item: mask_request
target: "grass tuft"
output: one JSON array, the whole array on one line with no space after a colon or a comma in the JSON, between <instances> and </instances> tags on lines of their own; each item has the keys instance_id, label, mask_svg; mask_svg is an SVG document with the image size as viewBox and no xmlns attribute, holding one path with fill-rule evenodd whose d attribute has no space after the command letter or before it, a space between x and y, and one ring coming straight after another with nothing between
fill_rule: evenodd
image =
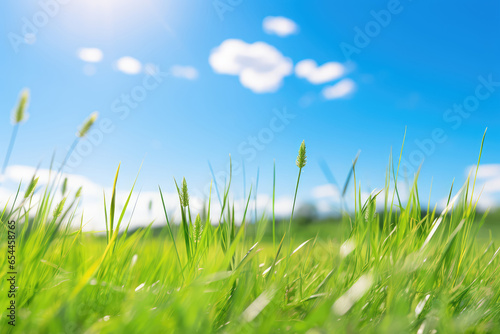
<instances>
[{"instance_id":1,"label":"grass tuft","mask_svg":"<svg viewBox=\"0 0 500 334\"><path fill-rule=\"evenodd\" d=\"M340 201L347 201L347 186L352 178L354 187L353 213L341 206L342 215L339 219L299 227L293 217L302 170L307 162L305 142L301 143L296 162L299 169L290 217L281 221L275 215L276 169L274 164L273 175L272 219L264 211L259 218L254 208L254 219L247 217L251 198L257 199L258 176L245 198L243 215L238 218L238 201L233 199L231 189L232 170L221 192L215 187L221 210L216 217L211 210L211 188L207 208L192 221L187 182L183 179L181 186L174 180L178 196L180 220L173 222L167 211L168 198L158 186L166 224L159 222L133 230L121 226L127 212L131 214L130 224L135 208L128 208L137 179L124 199L117 190L120 165L115 174L111 197L103 193L103 210L106 217L101 231L83 231L87 216L76 214L82 188L72 195L65 178L60 192L53 182L40 191L36 174L28 184L19 184L18 190L7 203L0 203L0 247L8 249L8 221L16 220L17 278L16 287L17 333L329 333L334 332L407 333L496 333L500 327L500 251L498 235L493 235L491 221L498 223L498 214L480 215L477 210L476 171L458 191L452 185L445 210L438 212L436 208L421 205L417 173L409 187L408 199L397 191L397 171L390 156L384 189L363 197L355 167L358 156L354 159ZM1 284L0 305L9 305L7 285ZM78 138L86 133L96 118L92 117L81 127ZM3 317L0 333L13 332ZM0 267L3 277L7 275L7 256ZM323 168L330 183L335 181L325 164ZM478 166L480 162L484 140L483 136Z\"/></svg>"}]
</instances>

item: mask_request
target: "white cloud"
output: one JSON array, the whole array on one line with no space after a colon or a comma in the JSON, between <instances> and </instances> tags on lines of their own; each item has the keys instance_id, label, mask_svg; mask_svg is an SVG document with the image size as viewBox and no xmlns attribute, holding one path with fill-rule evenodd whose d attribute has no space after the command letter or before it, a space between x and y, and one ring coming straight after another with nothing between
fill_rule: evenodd
<instances>
[{"instance_id":1,"label":"white cloud","mask_svg":"<svg viewBox=\"0 0 500 334\"><path fill-rule=\"evenodd\" d=\"M189 80L194 80L198 78L198 73L197 69L191 66L187 66L175 65L170 68L170 70L171 74L175 77L181 78Z\"/></svg>"},{"instance_id":2,"label":"white cloud","mask_svg":"<svg viewBox=\"0 0 500 334\"><path fill-rule=\"evenodd\" d=\"M474 192L473 203L474 205L477 201L477 208L482 211L489 209L496 206L498 202L491 193L485 191L480 194L480 188L477 188L478 191ZM444 197L437 202L437 207L441 212L447 207L448 201L448 197ZM455 207L459 204L455 203L454 206Z\"/></svg>"},{"instance_id":3,"label":"white cloud","mask_svg":"<svg viewBox=\"0 0 500 334\"><path fill-rule=\"evenodd\" d=\"M319 66L317 64L314 60L310 59L305 59L296 64L295 69L295 73L299 78L303 78L307 79L310 83L315 84L321 84L338 79L343 76L346 72L345 67L341 64L337 62L329 62Z\"/></svg>"},{"instance_id":4,"label":"white cloud","mask_svg":"<svg viewBox=\"0 0 500 334\"><path fill-rule=\"evenodd\" d=\"M291 210L293 205L293 197L284 196L283 197L277 198L275 201L275 212L276 216L287 216L291 214ZM297 209L298 205L296 205ZM271 211L266 211L269 212Z\"/></svg>"},{"instance_id":5,"label":"white cloud","mask_svg":"<svg viewBox=\"0 0 500 334\"><path fill-rule=\"evenodd\" d=\"M331 214L334 212L333 203L330 201L326 199L321 199L316 202L315 205L319 213L324 214Z\"/></svg>"},{"instance_id":6,"label":"white cloud","mask_svg":"<svg viewBox=\"0 0 500 334\"><path fill-rule=\"evenodd\" d=\"M329 197L334 198L340 198L340 192L338 188L332 184L324 184L326 185L321 185L316 187L312 189L312 196L317 199L325 198Z\"/></svg>"},{"instance_id":7,"label":"white cloud","mask_svg":"<svg viewBox=\"0 0 500 334\"><path fill-rule=\"evenodd\" d=\"M265 32L269 34L273 34L277 35L281 37L285 37L289 35L294 34L298 32L298 25L293 21L287 18L279 16L280 17L267 16L263 21L263 28Z\"/></svg>"},{"instance_id":8,"label":"white cloud","mask_svg":"<svg viewBox=\"0 0 500 334\"><path fill-rule=\"evenodd\" d=\"M97 48L79 48L77 52L79 58L84 61L94 63L99 62L103 59L103 54L101 50Z\"/></svg>"},{"instance_id":9,"label":"white cloud","mask_svg":"<svg viewBox=\"0 0 500 334\"><path fill-rule=\"evenodd\" d=\"M500 164L485 164L479 166L477 175L478 179L484 179L496 177L500 177ZM468 176L470 172L471 173L471 177L474 177L477 165L474 165L469 167L466 171L466 176Z\"/></svg>"},{"instance_id":10,"label":"white cloud","mask_svg":"<svg viewBox=\"0 0 500 334\"><path fill-rule=\"evenodd\" d=\"M352 79L346 78L331 86L325 87L322 91L323 96L328 100L341 98L349 96L355 90L356 86L356 85Z\"/></svg>"},{"instance_id":11,"label":"white cloud","mask_svg":"<svg viewBox=\"0 0 500 334\"><path fill-rule=\"evenodd\" d=\"M341 190L335 185L329 183L314 187L311 191L311 194L315 201L316 206L320 213L325 214L335 214L339 213L342 197ZM361 190L361 202L364 204L370 197L374 197L376 194L376 207L378 211L384 210L384 205L386 192L385 189L376 188L369 191ZM352 190L353 188L349 187L344 197L343 208L351 211L354 210L354 202L358 200L358 193L355 195ZM403 182L398 182L398 193L403 205L408 202L409 192L407 185ZM388 198L389 204L394 199L394 203L398 202L393 186L390 187L388 194Z\"/></svg>"},{"instance_id":12,"label":"white cloud","mask_svg":"<svg viewBox=\"0 0 500 334\"><path fill-rule=\"evenodd\" d=\"M282 84L284 77L290 75L292 71L293 65L290 59L285 57L274 47L263 42L257 42L250 44L238 39L229 39L224 41L221 45L213 50L209 58L209 62L213 69L217 73L239 76L241 84L256 93L274 92L279 89Z\"/></svg>"},{"instance_id":13,"label":"white cloud","mask_svg":"<svg viewBox=\"0 0 500 334\"><path fill-rule=\"evenodd\" d=\"M68 199L66 203L73 200L75 192L82 186L81 200L74 223L79 224L82 213L84 218L85 230L105 230L103 200L103 189L106 193L109 207L109 199L111 195L111 188L100 185L83 176L75 174L63 174L61 180L68 177L67 189ZM54 170L51 174L48 169L36 169L32 166L8 166L5 175L5 181L0 188L0 203L11 202L19 184L22 180L21 194L23 194L32 177L35 173L39 179L36 192L32 206L36 206L42 195L45 187L54 179ZM121 227L126 228L136 200L137 204L130 227L144 226L152 221L163 223L164 217L161 204L161 200L157 191L134 191ZM177 193L164 191L164 196L167 209L174 220L180 216ZM121 210L130 191L117 190L117 210ZM54 203L58 203L62 198L60 189L56 189L56 195ZM148 208L150 200L153 204L151 212ZM192 200L198 202L196 198Z\"/></svg>"},{"instance_id":14,"label":"white cloud","mask_svg":"<svg viewBox=\"0 0 500 334\"><path fill-rule=\"evenodd\" d=\"M105 230L103 200L103 191L105 191L109 209L109 201L112 189L96 183L84 176L75 174L63 174L61 180L68 177L67 189L68 199L67 204L73 199L76 191L82 186L80 202L74 223L79 224L82 213L86 230L95 230L100 231ZM47 169L39 169L29 166L12 165L7 168L0 189L0 203L12 203L18 186L21 181L21 197L35 172L39 179L32 206L36 206L40 200L45 187L53 181L55 171L51 172ZM145 226L155 220L155 225L166 224L161 200L158 190L142 191L134 190L128 208L123 220L121 228L125 228L130 219L132 211L135 205L135 210L131 222L131 227ZM162 186L164 198L169 219L175 223L180 222L181 216L179 207L178 196L173 185ZM275 209L277 217L290 216L293 201L293 197L277 197L275 204ZM201 195L195 196L196 192L194 186L190 191L190 207L194 216L202 211L207 201ZM259 220L264 211L269 216L272 206L272 198L266 194L258 194L257 207ZM242 219L246 204L246 199L234 199L230 198L232 207L234 203L235 216L238 222ZM218 224L221 208L216 196L212 193L211 210L212 224ZM120 190L120 183L117 190L116 205L117 210L121 210L129 194L129 189ZM251 199L249 205L246 220L253 220L254 216L255 201ZM55 204L62 199L60 188L56 190ZM150 200L153 208L149 210ZM111 172L110 181L114 177ZM130 182L125 185L130 187Z\"/></svg>"},{"instance_id":15,"label":"white cloud","mask_svg":"<svg viewBox=\"0 0 500 334\"><path fill-rule=\"evenodd\" d=\"M142 65L141 62L136 59L132 57L126 56L127 57L122 57L117 60L115 65L118 70L124 73L129 74L136 74L140 73L142 69Z\"/></svg>"},{"instance_id":16,"label":"white cloud","mask_svg":"<svg viewBox=\"0 0 500 334\"><path fill-rule=\"evenodd\" d=\"M490 179L484 184L484 191L488 193L500 193L500 176L496 176L498 177Z\"/></svg>"},{"instance_id":17,"label":"white cloud","mask_svg":"<svg viewBox=\"0 0 500 334\"><path fill-rule=\"evenodd\" d=\"M473 202L477 202L478 208L485 210L500 205L500 164L484 164L479 166L477 177L477 182L475 186ZM470 188L472 185L476 170L476 165L465 168L465 176L467 177L470 172L471 180ZM446 206L447 198L443 198L439 203L438 207L442 209Z\"/></svg>"},{"instance_id":18,"label":"white cloud","mask_svg":"<svg viewBox=\"0 0 500 334\"><path fill-rule=\"evenodd\" d=\"M479 203L488 208L498 204L498 200L500 196L500 164L485 164L479 166L477 177L478 177L478 180L482 180L482 184L480 183L477 188L477 191L484 191L481 195ZM476 166L473 166L468 169L472 171L471 178L474 178Z\"/></svg>"},{"instance_id":19,"label":"white cloud","mask_svg":"<svg viewBox=\"0 0 500 334\"><path fill-rule=\"evenodd\" d=\"M479 166L477 176L478 180L483 181L477 185L479 190L483 190L483 194L488 197L490 197L495 194L500 194L500 164L484 164ZM476 166L471 166L466 169L466 176L471 175L471 183L474 178L476 170Z\"/></svg>"}]
</instances>

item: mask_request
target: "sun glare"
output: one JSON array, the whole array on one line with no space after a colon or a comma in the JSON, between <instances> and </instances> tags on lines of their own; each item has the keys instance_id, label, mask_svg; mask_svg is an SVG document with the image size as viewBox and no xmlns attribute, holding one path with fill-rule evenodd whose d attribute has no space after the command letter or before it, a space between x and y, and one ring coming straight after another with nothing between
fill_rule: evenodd
<instances>
[{"instance_id":1,"label":"sun glare","mask_svg":"<svg viewBox=\"0 0 500 334\"><path fill-rule=\"evenodd\" d=\"M154 16L156 4L151 1L125 0L73 0L60 9L65 11L65 15L61 15L61 19L68 33L80 35L86 38L115 35L120 34L126 34L143 29L151 20Z\"/></svg>"}]
</instances>

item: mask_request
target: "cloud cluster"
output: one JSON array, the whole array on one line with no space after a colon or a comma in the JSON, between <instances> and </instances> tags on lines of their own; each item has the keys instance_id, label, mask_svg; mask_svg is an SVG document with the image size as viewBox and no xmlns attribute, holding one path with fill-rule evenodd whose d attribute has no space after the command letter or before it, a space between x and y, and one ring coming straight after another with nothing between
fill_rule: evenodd
<instances>
[{"instance_id":1,"label":"cloud cluster","mask_svg":"<svg viewBox=\"0 0 500 334\"><path fill-rule=\"evenodd\" d=\"M323 97L329 100L342 98L350 96L356 89L356 84L352 79L346 78L334 84L335 85L325 87L322 91Z\"/></svg>"},{"instance_id":2,"label":"cloud cluster","mask_svg":"<svg viewBox=\"0 0 500 334\"><path fill-rule=\"evenodd\" d=\"M63 174L61 179L68 178L67 185L68 203L72 200L77 190L82 187L79 209L75 212L78 219L83 213L83 220L85 225L85 230L97 230L101 231L105 229L105 223L103 201L103 191L107 194L109 207L109 199L112 189L96 183L86 177L75 174ZM12 202L18 186L22 181L21 195L34 175L39 177L32 205L37 205L46 186L51 183L54 176L48 169L39 169L29 166L14 165L7 168L0 189L0 203ZM164 224L165 220L161 199L158 191L134 191L123 221L123 229L128 223L134 210L130 228L147 225L153 221L157 224ZM172 185L163 187L163 196L170 219L176 223L180 221L181 213L179 208L178 195ZM253 210L256 204L259 216L264 212L270 213L272 200L268 194L258 194L257 203L252 199L248 205ZM291 197L277 197L275 204L276 216L286 216L290 214L293 200ZM201 213L206 202L204 198L195 196L195 191L189 191L194 193L190 198L190 206L193 215ZM234 203L235 218L242 219L247 204L245 199L234 199L230 195L231 207ZM221 207L215 195L211 202L211 211L212 223L216 224L220 215ZM116 207L122 209L130 190L117 190ZM63 198L58 188L54 202L57 203ZM253 215L247 212L247 220L253 219ZM148 208L151 202L151 210ZM81 220L77 219L78 225Z\"/></svg>"},{"instance_id":3,"label":"cloud cluster","mask_svg":"<svg viewBox=\"0 0 500 334\"><path fill-rule=\"evenodd\" d=\"M129 56L125 56L118 59L115 63L116 69L124 73L132 75L137 74L139 74L142 70L142 66L141 62L134 58Z\"/></svg>"},{"instance_id":4,"label":"cloud cluster","mask_svg":"<svg viewBox=\"0 0 500 334\"><path fill-rule=\"evenodd\" d=\"M312 195L315 199L332 198L336 199L340 199L340 193L339 188L332 184L325 184L315 187L312 191Z\"/></svg>"},{"instance_id":5,"label":"cloud cluster","mask_svg":"<svg viewBox=\"0 0 500 334\"><path fill-rule=\"evenodd\" d=\"M312 59L306 59L297 63L295 67L295 73L297 77L305 79L311 83L318 85L333 81L338 80L345 76L348 72L347 68L343 64L336 62L328 62L320 66ZM329 100L350 97L356 88L356 84L351 78L345 78L332 85L323 88L322 95L325 99Z\"/></svg>"},{"instance_id":6,"label":"cloud cluster","mask_svg":"<svg viewBox=\"0 0 500 334\"><path fill-rule=\"evenodd\" d=\"M88 76L91 76L95 74L97 70L95 64L102 61L103 57L103 53L100 49L96 48L81 48L77 50L77 55L81 60L85 62L83 69L83 73Z\"/></svg>"},{"instance_id":7,"label":"cloud cluster","mask_svg":"<svg viewBox=\"0 0 500 334\"><path fill-rule=\"evenodd\" d=\"M98 184L83 176L75 174L63 174L62 179L67 178L67 192L68 196L67 205L71 199L72 201L77 190L82 187L80 202L76 217L80 218L83 213L83 220L85 225L85 230L105 230L105 225L103 199L103 190L109 197L113 189ZM5 175L5 181L0 189L0 202L4 204L7 200L12 201L17 186L22 180L22 185L21 189L25 189L33 175L39 177L37 187L32 205L35 205L41 198L45 187L52 182L54 176L54 172L51 173L48 169L36 169L30 166L25 166L15 165L7 168ZM131 227L143 226L154 220L162 222L164 221L162 214L161 200L157 191L134 191L130 202L128 211L123 220L123 228L129 221L132 210L135 204L135 212L131 223ZM164 192L164 196L167 209L175 218L181 214L178 211L177 194L173 192ZM129 191L117 191L117 208L122 208L128 195ZM60 189L56 189L56 197L54 202L57 203L62 199ZM150 201L153 203L152 210L148 209ZM199 199L193 199L197 204ZM80 220L77 220L79 225Z\"/></svg>"},{"instance_id":8,"label":"cloud cluster","mask_svg":"<svg viewBox=\"0 0 500 334\"><path fill-rule=\"evenodd\" d=\"M500 164L483 164L485 165L480 165L477 171L477 178L482 180L489 179L495 179L500 178ZM471 166L467 169L466 173L467 175L469 174L474 175L476 171L476 166Z\"/></svg>"},{"instance_id":9,"label":"cloud cluster","mask_svg":"<svg viewBox=\"0 0 500 334\"><path fill-rule=\"evenodd\" d=\"M298 26L295 22L290 19L281 16L277 17L269 16L263 20L263 28L265 32L269 34L273 34L277 35L281 37L285 37L298 32Z\"/></svg>"},{"instance_id":10,"label":"cloud cluster","mask_svg":"<svg viewBox=\"0 0 500 334\"><path fill-rule=\"evenodd\" d=\"M130 75L136 75L142 73L146 73L150 75L153 75L159 71L158 67L152 64L143 64L136 58L129 56L124 56L113 62L114 69L123 73ZM95 74L97 70L94 64L102 61L103 57L103 53L100 49L92 47L93 48L81 48L77 50L77 57L88 64L84 65L83 70L84 74L90 76ZM170 69L170 73L175 77L189 80L193 80L197 79L199 75L197 69L192 66L173 65Z\"/></svg>"},{"instance_id":11,"label":"cloud cluster","mask_svg":"<svg viewBox=\"0 0 500 334\"><path fill-rule=\"evenodd\" d=\"M100 62L103 58L103 54L101 50L97 48L79 48L77 52L78 57L83 61L91 63L95 63Z\"/></svg>"},{"instance_id":12,"label":"cloud cluster","mask_svg":"<svg viewBox=\"0 0 500 334\"><path fill-rule=\"evenodd\" d=\"M307 79L310 83L315 84L321 84L335 80L341 78L346 72L345 67L341 64L337 62L328 62L320 66L312 59L303 60L296 64L295 69L295 73L297 77Z\"/></svg>"},{"instance_id":13,"label":"cloud cluster","mask_svg":"<svg viewBox=\"0 0 500 334\"><path fill-rule=\"evenodd\" d=\"M479 166L477 173L477 181L474 200L478 200L478 206L484 210L498 205L500 201L500 164L484 164ZM466 175L471 175L471 179L473 179L476 171L476 166L471 166L466 169Z\"/></svg>"},{"instance_id":14,"label":"cloud cluster","mask_svg":"<svg viewBox=\"0 0 500 334\"><path fill-rule=\"evenodd\" d=\"M279 89L282 84L284 77L291 74L293 66L292 61L288 58L283 56L275 47L263 42L257 42L250 44L238 39L229 39L224 41L221 45L212 50L209 58L209 62L211 66L216 73L238 76L241 84L256 93L261 93L274 92Z\"/></svg>"},{"instance_id":15,"label":"cloud cluster","mask_svg":"<svg viewBox=\"0 0 500 334\"><path fill-rule=\"evenodd\" d=\"M266 93L275 92L282 86L284 78L292 73L293 62L274 47L264 42L247 43L239 39L227 39L212 51L209 58L209 62L213 70L217 73L238 76L241 84L255 93ZM340 63L331 61L320 66L312 59L306 59L297 63L295 67L295 73L297 77L305 79L313 84L318 85L342 79L348 72L346 66ZM279 16L268 16L263 21L263 28L266 33L284 37L298 32L299 28L295 22L285 17ZM353 80L346 78L332 85L324 88L321 93L324 99L330 100L348 97L355 91L356 86ZM311 101L301 101L304 106L310 105Z\"/></svg>"},{"instance_id":16,"label":"cloud cluster","mask_svg":"<svg viewBox=\"0 0 500 334\"><path fill-rule=\"evenodd\" d=\"M335 184L327 183L329 184L318 185L311 190L311 195L319 212L326 215L338 214L342 205L342 210L354 210L354 203L359 199L354 197L360 194L353 194L352 188L348 188L344 198L343 197L344 203L342 204L342 197L341 190ZM369 192L362 189L360 193L361 197L361 202L364 203L371 197L373 198L376 194L376 207L378 211L383 211L386 194L385 189L373 189ZM398 182L398 194L403 204L407 203L410 193L407 185L403 182ZM387 198L390 201L397 198L393 186L388 192Z\"/></svg>"}]
</instances>

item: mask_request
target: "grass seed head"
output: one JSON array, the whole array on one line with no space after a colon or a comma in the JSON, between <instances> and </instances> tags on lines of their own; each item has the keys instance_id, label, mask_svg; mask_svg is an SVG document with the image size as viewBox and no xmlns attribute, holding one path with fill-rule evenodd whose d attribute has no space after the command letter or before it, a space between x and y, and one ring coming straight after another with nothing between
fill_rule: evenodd
<instances>
[{"instance_id":1,"label":"grass seed head","mask_svg":"<svg viewBox=\"0 0 500 334\"><path fill-rule=\"evenodd\" d=\"M27 198L31 195L35 188L38 182L39 178L37 177L38 178L33 177L25 193L24 198Z\"/></svg>"},{"instance_id":2,"label":"grass seed head","mask_svg":"<svg viewBox=\"0 0 500 334\"><path fill-rule=\"evenodd\" d=\"M28 108L29 96L29 91L28 89L24 89L21 94L21 96L18 104L16 109L14 110L13 119L14 123L17 124L27 119L28 114L26 112L27 106Z\"/></svg>"},{"instance_id":3,"label":"grass seed head","mask_svg":"<svg viewBox=\"0 0 500 334\"><path fill-rule=\"evenodd\" d=\"M88 132L94 123L97 119L98 115L98 112L93 112L89 117L82 125L78 132L77 131L77 136L80 137L80 138L85 136Z\"/></svg>"},{"instance_id":4,"label":"grass seed head","mask_svg":"<svg viewBox=\"0 0 500 334\"><path fill-rule=\"evenodd\" d=\"M79 198L81 195L82 187L79 187L79 188L75 194L75 198Z\"/></svg>"},{"instance_id":5,"label":"grass seed head","mask_svg":"<svg viewBox=\"0 0 500 334\"><path fill-rule=\"evenodd\" d=\"M61 191L63 196L64 196L67 190L67 182L68 180L69 179L65 178L62 185Z\"/></svg>"},{"instance_id":6,"label":"grass seed head","mask_svg":"<svg viewBox=\"0 0 500 334\"><path fill-rule=\"evenodd\" d=\"M198 214L195 220L194 233L195 243L197 243L200 241L202 232L202 228L200 215Z\"/></svg>"},{"instance_id":7,"label":"grass seed head","mask_svg":"<svg viewBox=\"0 0 500 334\"><path fill-rule=\"evenodd\" d=\"M67 198L63 198L59 204L58 204L53 213L53 218L56 219L60 216L63 210L66 199Z\"/></svg>"},{"instance_id":8,"label":"grass seed head","mask_svg":"<svg viewBox=\"0 0 500 334\"><path fill-rule=\"evenodd\" d=\"M186 207L189 205L189 197L187 183L184 177L183 180L181 192L181 198L182 204L185 208Z\"/></svg>"},{"instance_id":9,"label":"grass seed head","mask_svg":"<svg viewBox=\"0 0 500 334\"><path fill-rule=\"evenodd\" d=\"M306 150L305 141L303 141L299 149L299 153L297 157L296 164L299 168L303 168L306 165L307 161Z\"/></svg>"}]
</instances>

